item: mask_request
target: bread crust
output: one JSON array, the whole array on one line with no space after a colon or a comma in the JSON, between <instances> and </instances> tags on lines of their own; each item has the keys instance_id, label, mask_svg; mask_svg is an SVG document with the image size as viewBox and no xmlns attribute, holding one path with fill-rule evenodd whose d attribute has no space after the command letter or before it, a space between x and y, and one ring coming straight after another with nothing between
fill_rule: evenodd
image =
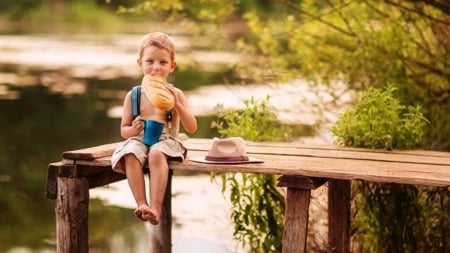
<instances>
[{"instance_id":1,"label":"bread crust","mask_svg":"<svg viewBox=\"0 0 450 253\"><path fill-rule=\"evenodd\" d=\"M141 85L146 96L153 105L159 109L167 111L173 109L175 105L175 99L173 95L167 87L167 83L165 79L158 75L153 76L149 75L144 75Z\"/></svg>"}]
</instances>

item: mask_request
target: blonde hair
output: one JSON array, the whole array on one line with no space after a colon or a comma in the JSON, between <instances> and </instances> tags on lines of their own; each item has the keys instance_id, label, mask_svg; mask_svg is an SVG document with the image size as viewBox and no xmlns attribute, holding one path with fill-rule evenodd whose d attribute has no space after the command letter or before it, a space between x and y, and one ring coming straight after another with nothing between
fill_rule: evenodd
<instances>
[{"instance_id":1,"label":"blonde hair","mask_svg":"<svg viewBox=\"0 0 450 253\"><path fill-rule=\"evenodd\" d=\"M172 40L167 34L160 32L153 32L155 33L150 33L143 36L140 43L138 53L139 60L142 57L144 49L150 46L155 46L159 48L164 49L169 52L172 61L175 61L175 54L174 52L175 48L174 44Z\"/></svg>"}]
</instances>

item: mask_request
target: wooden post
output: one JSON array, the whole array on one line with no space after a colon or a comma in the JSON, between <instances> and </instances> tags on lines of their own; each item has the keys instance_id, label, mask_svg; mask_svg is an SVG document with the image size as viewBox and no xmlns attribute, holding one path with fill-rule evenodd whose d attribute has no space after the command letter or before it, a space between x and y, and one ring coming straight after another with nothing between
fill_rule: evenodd
<instances>
[{"instance_id":1,"label":"wooden post","mask_svg":"<svg viewBox=\"0 0 450 253\"><path fill-rule=\"evenodd\" d=\"M328 188L328 225L329 229L328 234L328 242L330 247L333 248L335 253L346 253L350 252L350 239L349 241L350 233L350 181L346 180L340 180L334 179L329 181Z\"/></svg>"},{"instance_id":2,"label":"wooden post","mask_svg":"<svg viewBox=\"0 0 450 253\"><path fill-rule=\"evenodd\" d=\"M302 253L306 252L308 226L309 210L311 190L317 188L327 181L327 179L319 178L310 178L299 176L280 176L278 186L283 187L287 187L286 207L285 214L285 224L282 245L282 253Z\"/></svg>"},{"instance_id":3,"label":"wooden post","mask_svg":"<svg viewBox=\"0 0 450 253\"><path fill-rule=\"evenodd\" d=\"M285 225L283 237L282 248L282 253L306 252L306 246L308 226L309 211L310 199L311 190L288 187L287 190L287 200L285 216Z\"/></svg>"},{"instance_id":4,"label":"wooden post","mask_svg":"<svg viewBox=\"0 0 450 253\"><path fill-rule=\"evenodd\" d=\"M57 182L58 187L56 205L55 209L56 221L57 253L71 253L75 252L80 253L88 253L88 217L89 195L89 188L87 179L82 177L78 178L74 178L58 177Z\"/></svg>"},{"instance_id":5,"label":"wooden post","mask_svg":"<svg viewBox=\"0 0 450 253\"><path fill-rule=\"evenodd\" d=\"M151 253L171 253L171 228L172 224L171 201L171 193L172 177L173 171L169 169L169 173L167 185L163 202L161 215L160 222L157 226L152 226L153 228L151 240Z\"/></svg>"}]
</instances>

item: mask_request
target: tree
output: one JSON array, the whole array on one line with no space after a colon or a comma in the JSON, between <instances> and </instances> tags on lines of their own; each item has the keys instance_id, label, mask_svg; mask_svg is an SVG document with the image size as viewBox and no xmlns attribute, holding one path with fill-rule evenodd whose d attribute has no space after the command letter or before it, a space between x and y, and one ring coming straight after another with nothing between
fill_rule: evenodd
<instances>
[{"instance_id":1,"label":"tree","mask_svg":"<svg viewBox=\"0 0 450 253\"><path fill-rule=\"evenodd\" d=\"M421 146L427 149L450 150L450 53L450 3L445 0L357 0L307 0L299 1L275 0L270 2L272 12L262 11L267 9L253 7L266 5L266 1L252 1L245 5L238 1L193 0L187 3L182 1L164 1L164 8L159 10L169 15L175 13L180 17L195 17L195 21L215 22L219 24L231 17L244 17L249 31L237 40L237 48L244 56L245 61L236 70L236 74L246 79L257 79L263 76L287 79L294 78L303 78L319 84L332 84L342 80L350 90L363 90L369 87L381 88L390 83L395 83L398 88L398 100L407 106L419 106L423 108L424 116L431 122L425 130L425 137ZM421 196L433 201L439 205L425 206L422 211L428 211L430 215L425 221L426 241L429 252L436 252L449 247L448 236L450 205L450 190L445 188L417 188ZM163 1L143 1L155 10ZM398 193L394 186L393 191Z\"/></svg>"}]
</instances>

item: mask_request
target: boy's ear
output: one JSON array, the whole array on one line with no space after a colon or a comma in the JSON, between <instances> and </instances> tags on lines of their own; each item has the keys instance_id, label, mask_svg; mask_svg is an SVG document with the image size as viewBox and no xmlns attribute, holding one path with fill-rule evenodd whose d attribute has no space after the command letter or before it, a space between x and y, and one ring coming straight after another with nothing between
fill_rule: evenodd
<instances>
[{"instance_id":1,"label":"boy's ear","mask_svg":"<svg viewBox=\"0 0 450 253\"><path fill-rule=\"evenodd\" d=\"M138 59L136 61L139 66L141 66L141 62L142 63L140 58L136 58Z\"/></svg>"},{"instance_id":2,"label":"boy's ear","mask_svg":"<svg viewBox=\"0 0 450 253\"><path fill-rule=\"evenodd\" d=\"M171 68L171 72L173 72L175 69L177 64L175 63L177 62L172 62Z\"/></svg>"}]
</instances>

